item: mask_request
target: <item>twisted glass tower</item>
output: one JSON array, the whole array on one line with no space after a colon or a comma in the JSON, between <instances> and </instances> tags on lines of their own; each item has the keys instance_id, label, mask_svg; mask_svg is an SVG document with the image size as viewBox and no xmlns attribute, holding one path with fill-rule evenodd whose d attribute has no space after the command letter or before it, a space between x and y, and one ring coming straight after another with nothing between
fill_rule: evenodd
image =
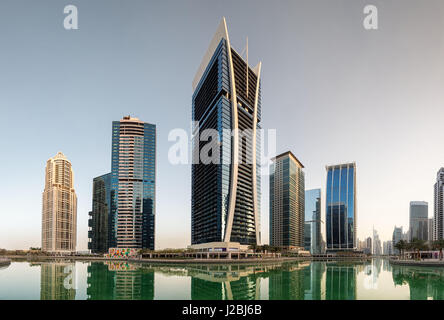
<instances>
[{"instance_id":1,"label":"twisted glass tower","mask_svg":"<svg viewBox=\"0 0 444 320\"><path fill-rule=\"evenodd\" d=\"M260 243L259 221L260 217L260 177L257 158L260 153L259 131L261 118L260 81L261 63L253 68L231 47L225 19L223 18L201 63L193 82L192 110L193 130L192 198L192 245L213 242L236 242L244 245ZM206 136L206 132L218 133L211 140ZM205 154L213 160L209 163L200 157ZM206 149L212 142L214 147L209 153Z\"/></svg>"},{"instance_id":2,"label":"twisted glass tower","mask_svg":"<svg viewBox=\"0 0 444 320\"><path fill-rule=\"evenodd\" d=\"M350 250L357 250L356 237L357 232L356 219L356 163L346 163L337 165L327 166L326 205L326 234L327 250L333 251Z\"/></svg>"}]
</instances>

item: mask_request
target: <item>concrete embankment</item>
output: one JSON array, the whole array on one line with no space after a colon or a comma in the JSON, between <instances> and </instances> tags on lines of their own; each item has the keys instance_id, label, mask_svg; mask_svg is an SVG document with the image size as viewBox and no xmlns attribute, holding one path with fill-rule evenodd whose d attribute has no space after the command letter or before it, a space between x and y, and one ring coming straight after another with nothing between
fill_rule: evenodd
<instances>
[{"instance_id":1,"label":"concrete embankment","mask_svg":"<svg viewBox=\"0 0 444 320\"><path fill-rule=\"evenodd\" d=\"M10 259L6 258L0 258L0 266L6 266L10 265L11 261Z\"/></svg>"},{"instance_id":2,"label":"concrete embankment","mask_svg":"<svg viewBox=\"0 0 444 320\"><path fill-rule=\"evenodd\" d=\"M390 260L390 263L394 265L407 266L416 266L435 267L444 267L444 260L419 260L421 261L413 260Z\"/></svg>"},{"instance_id":3,"label":"concrete embankment","mask_svg":"<svg viewBox=\"0 0 444 320\"><path fill-rule=\"evenodd\" d=\"M270 263L316 261L331 262L357 262L355 261L363 262L368 260L368 258L334 257L323 258L315 257L303 257L255 258L229 259L224 258L218 259L212 259L186 258L182 259L178 258L162 258L124 259L86 256L82 257L83 256L40 256L35 255L31 256L9 256L9 258L16 260L39 262L48 261L63 260L90 262L98 261L142 263L151 264L265 264Z\"/></svg>"}]
</instances>

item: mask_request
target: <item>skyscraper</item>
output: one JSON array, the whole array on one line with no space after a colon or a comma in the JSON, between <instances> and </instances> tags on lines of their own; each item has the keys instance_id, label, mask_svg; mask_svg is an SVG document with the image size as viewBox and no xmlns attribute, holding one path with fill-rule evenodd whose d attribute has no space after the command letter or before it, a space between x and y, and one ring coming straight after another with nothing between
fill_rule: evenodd
<instances>
[{"instance_id":1,"label":"skyscraper","mask_svg":"<svg viewBox=\"0 0 444 320\"><path fill-rule=\"evenodd\" d=\"M433 241L434 237L433 238L434 228L434 220L433 218L429 218L428 221L428 242L431 243Z\"/></svg>"},{"instance_id":2,"label":"skyscraper","mask_svg":"<svg viewBox=\"0 0 444 320\"><path fill-rule=\"evenodd\" d=\"M121 121L113 121L112 132L111 194L111 213L109 246L121 248L140 248L153 250L155 246L155 210L156 162L156 126L126 115Z\"/></svg>"},{"instance_id":3,"label":"skyscraper","mask_svg":"<svg viewBox=\"0 0 444 320\"><path fill-rule=\"evenodd\" d=\"M223 18L200 65L193 82L192 110L193 130L192 199L191 208L192 212L191 235L193 245L218 242L223 246L230 242L236 242L242 245L260 244L260 180L259 159L261 108L260 81L261 63L252 69L248 63L248 55L245 61L231 46L224 17ZM207 135L216 133L217 137L211 136L211 141Z\"/></svg>"},{"instance_id":4,"label":"skyscraper","mask_svg":"<svg viewBox=\"0 0 444 320\"><path fill-rule=\"evenodd\" d=\"M377 229L376 231L373 227L373 233L372 248L373 246L372 254L375 255L381 255L382 253L382 248L381 241L378 234Z\"/></svg>"},{"instance_id":5,"label":"skyscraper","mask_svg":"<svg viewBox=\"0 0 444 320\"><path fill-rule=\"evenodd\" d=\"M305 218L304 235L305 249L310 251L313 254L321 254L321 223L322 225L321 216L321 189L313 189L305 191Z\"/></svg>"},{"instance_id":6,"label":"skyscraper","mask_svg":"<svg viewBox=\"0 0 444 320\"><path fill-rule=\"evenodd\" d=\"M104 253L108 251L109 247L109 239L110 235L109 233L111 221L110 217L111 209L111 172L93 179L93 189L92 210L89 214L89 218L88 225L89 229L88 234L89 241L88 246L92 253Z\"/></svg>"},{"instance_id":7,"label":"skyscraper","mask_svg":"<svg viewBox=\"0 0 444 320\"><path fill-rule=\"evenodd\" d=\"M403 232L402 227L396 227L395 225L392 237L392 243L393 253L395 254L399 254L399 250L395 247L398 242L402 240L403 240Z\"/></svg>"},{"instance_id":8,"label":"skyscraper","mask_svg":"<svg viewBox=\"0 0 444 320\"><path fill-rule=\"evenodd\" d=\"M410 241L416 238L417 239L427 241L428 239L428 203L423 201L410 201L409 220L409 231Z\"/></svg>"},{"instance_id":9,"label":"skyscraper","mask_svg":"<svg viewBox=\"0 0 444 320\"><path fill-rule=\"evenodd\" d=\"M436 182L434 186L434 235L433 233L434 240L440 240L444 239L444 230L443 226L444 218L444 167L438 171L437 176Z\"/></svg>"},{"instance_id":10,"label":"skyscraper","mask_svg":"<svg viewBox=\"0 0 444 320\"><path fill-rule=\"evenodd\" d=\"M356 250L357 247L356 240L357 229L356 220L357 215L356 210L356 163L349 163L327 166L326 205L326 226L327 250L331 251L346 250Z\"/></svg>"},{"instance_id":11,"label":"skyscraper","mask_svg":"<svg viewBox=\"0 0 444 320\"><path fill-rule=\"evenodd\" d=\"M74 187L74 178L71 163L62 152L58 152L57 155L49 159L46 164L45 185L43 196L42 223L42 250L47 252L60 253L64 253L75 252L76 248L77 214L77 199Z\"/></svg>"},{"instance_id":12,"label":"skyscraper","mask_svg":"<svg viewBox=\"0 0 444 320\"><path fill-rule=\"evenodd\" d=\"M304 247L305 199L305 178L303 170L304 165L289 151L272 158L273 162L270 167L270 232L270 245L284 247Z\"/></svg>"}]
</instances>

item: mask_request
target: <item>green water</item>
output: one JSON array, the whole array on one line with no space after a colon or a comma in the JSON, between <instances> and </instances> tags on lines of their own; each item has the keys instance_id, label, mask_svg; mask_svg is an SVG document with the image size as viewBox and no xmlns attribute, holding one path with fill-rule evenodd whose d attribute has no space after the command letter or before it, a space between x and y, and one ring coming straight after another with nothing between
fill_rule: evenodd
<instances>
[{"instance_id":1,"label":"green water","mask_svg":"<svg viewBox=\"0 0 444 320\"><path fill-rule=\"evenodd\" d=\"M351 300L360 299L444 299L444 268L412 267L391 266L387 260L375 258L372 262L358 263L330 262L302 262L254 265L172 265L117 263L56 261L57 262L13 262L9 267L0 267L0 299L40 299L44 300L73 299L147 299L212 299L217 300L262 299L318 300L343 299Z\"/></svg>"}]
</instances>

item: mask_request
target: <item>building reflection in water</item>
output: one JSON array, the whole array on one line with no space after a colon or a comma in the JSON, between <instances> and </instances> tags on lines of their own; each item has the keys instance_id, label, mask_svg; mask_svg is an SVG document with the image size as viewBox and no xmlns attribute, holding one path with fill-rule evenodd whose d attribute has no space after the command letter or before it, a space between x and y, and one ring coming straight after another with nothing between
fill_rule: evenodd
<instances>
[{"instance_id":1,"label":"building reflection in water","mask_svg":"<svg viewBox=\"0 0 444 320\"><path fill-rule=\"evenodd\" d=\"M260 299L260 280L269 269L273 268L273 266L257 266L235 265L196 265L187 267L187 275L191 277L191 296L192 300L254 300Z\"/></svg>"},{"instance_id":2,"label":"building reflection in water","mask_svg":"<svg viewBox=\"0 0 444 320\"><path fill-rule=\"evenodd\" d=\"M75 264L67 262L43 262L41 263L33 263L33 265L40 265L41 269L40 298L42 300L74 300L76 296Z\"/></svg>"},{"instance_id":3,"label":"building reflection in water","mask_svg":"<svg viewBox=\"0 0 444 320\"><path fill-rule=\"evenodd\" d=\"M310 263L299 263L297 264L283 264L280 268L276 268L270 271L268 276L269 280L269 300L303 300L305 293L304 283L305 269L309 268Z\"/></svg>"},{"instance_id":4,"label":"building reflection in water","mask_svg":"<svg viewBox=\"0 0 444 320\"><path fill-rule=\"evenodd\" d=\"M326 300L355 300L357 296L357 287L356 283L357 273L357 269L356 265L349 265L345 263L326 263Z\"/></svg>"},{"instance_id":5,"label":"building reflection in water","mask_svg":"<svg viewBox=\"0 0 444 320\"><path fill-rule=\"evenodd\" d=\"M140 265L123 262L108 262L106 263L92 263L88 266L87 291L88 300L153 300L154 296L154 270L142 268Z\"/></svg>"},{"instance_id":6,"label":"building reflection in water","mask_svg":"<svg viewBox=\"0 0 444 320\"><path fill-rule=\"evenodd\" d=\"M409 287L411 300L428 300L426 299L440 300L444 300L444 270L438 268L426 267L409 267L392 265L392 272L393 280L395 285L403 285L407 284Z\"/></svg>"},{"instance_id":7,"label":"building reflection in water","mask_svg":"<svg viewBox=\"0 0 444 320\"><path fill-rule=\"evenodd\" d=\"M304 269L304 288L305 286L304 299L307 300L325 300L325 297L326 267L324 263L312 263Z\"/></svg>"}]
</instances>

